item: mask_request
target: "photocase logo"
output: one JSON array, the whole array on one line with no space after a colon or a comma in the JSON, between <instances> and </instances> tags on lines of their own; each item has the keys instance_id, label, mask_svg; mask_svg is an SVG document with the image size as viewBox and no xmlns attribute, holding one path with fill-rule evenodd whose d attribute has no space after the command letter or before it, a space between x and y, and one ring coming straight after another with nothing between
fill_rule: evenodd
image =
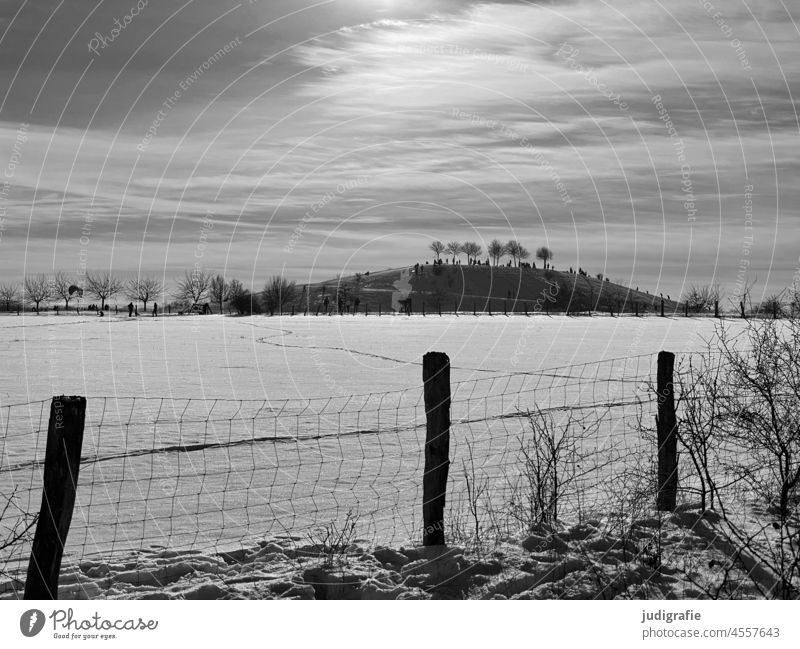
<instances>
[{"instance_id":1,"label":"photocase logo","mask_svg":"<svg viewBox=\"0 0 800 649\"><path fill-rule=\"evenodd\" d=\"M20 629L23 635L27 637L34 637L41 631L45 623L45 616L43 612L37 609L30 609L22 614L20 621Z\"/></svg>"}]
</instances>

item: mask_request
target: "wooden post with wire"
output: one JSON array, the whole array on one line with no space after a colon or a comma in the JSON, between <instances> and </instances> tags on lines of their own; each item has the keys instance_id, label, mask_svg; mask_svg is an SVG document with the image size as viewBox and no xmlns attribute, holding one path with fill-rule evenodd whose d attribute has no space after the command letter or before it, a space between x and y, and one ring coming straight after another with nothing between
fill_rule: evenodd
<instances>
[{"instance_id":1,"label":"wooden post with wire","mask_svg":"<svg viewBox=\"0 0 800 649\"><path fill-rule=\"evenodd\" d=\"M86 407L86 397L74 396L61 396L52 398L44 463L42 500L25 583L24 599L58 599L58 582L63 552L71 522L79 473Z\"/></svg>"},{"instance_id":2,"label":"wooden post with wire","mask_svg":"<svg viewBox=\"0 0 800 649\"><path fill-rule=\"evenodd\" d=\"M658 466L657 507L658 511L673 511L676 506L678 482L677 433L677 421L674 396L674 367L675 355L670 352L662 351L658 353L657 370L657 413L656 420L658 449L657 454Z\"/></svg>"},{"instance_id":3,"label":"wooden post with wire","mask_svg":"<svg viewBox=\"0 0 800 649\"><path fill-rule=\"evenodd\" d=\"M450 362L447 354L439 352L427 352L423 358L424 398L426 417L425 465L423 479L423 546L445 545L444 522L444 514L449 465L450 410L451 400L450 375Z\"/></svg>"}]
</instances>

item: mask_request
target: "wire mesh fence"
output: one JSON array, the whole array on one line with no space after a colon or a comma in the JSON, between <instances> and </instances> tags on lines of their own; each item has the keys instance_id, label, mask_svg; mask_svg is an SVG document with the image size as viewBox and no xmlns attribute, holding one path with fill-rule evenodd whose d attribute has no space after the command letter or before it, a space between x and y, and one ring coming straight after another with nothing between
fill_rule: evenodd
<instances>
[{"instance_id":1,"label":"wire mesh fence","mask_svg":"<svg viewBox=\"0 0 800 649\"><path fill-rule=\"evenodd\" d=\"M283 538L302 544L317 527L349 517L354 521L354 537L389 545L419 541L421 526L422 476L424 467L425 411L422 385L405 390L322 399L271 401L103 397L88 397L81 467L75 507L64 562L80 562L89 557L124 555L147 549L229 550L256 539ZM508 528L522 516L526 455L534 417L546 421L561 442L559 461L566 464L558 491L558 515L569 518L593 508L601 510L617 473L641 462L649 442L638 435L640 420L652 411L653 399L647 388L655 357L643 356L528 373L517 373L452 384L452 432L448 519L463 521L468 490L481 487L481 507L495 512L506 511ZM2 523L4 538L20 538L3 551L3 565L11 587L18 587L30 551L28 530L41 502L42 471L49 401L0 407L2 431L0 491L9 495Z\"/></svg>"},{"instance_id":2,"label":"wire mesh fence","mask_svg":"<svg viewBox=\"0 0 800 649\"><path fill-rule=\"evenodd\" d=\"M123 568L135 567L137 555L183 551L229 553L269 539L299 547L320 542L322 533L348 526L347 539L392 546L421 541L426 411L421 385L398 391L305 400L254 400L88 397L77 497L64 556L64 568L119 557ZM525 373L515 373L452 383L451 388L450 468L445 519L447 542L481 545L487 535L514 537L536 528L601 520L623 526L654 507L656 486L656 355L645 355ZM0 406L0 491L4 496L0 534L0 595L21 596L35 519L42 499L42 476L50 401ZM732 444L716 450L710 466L728 503L747 500L740 477L731 473L731 453L740 458L743 450ZM698 474L690 461L681 462L679 503L698 500ZM687 356L677 366L676 385L692 375ZM699 399L702 395L680 392L679 399Z\"/></svg>"}]
</instances>

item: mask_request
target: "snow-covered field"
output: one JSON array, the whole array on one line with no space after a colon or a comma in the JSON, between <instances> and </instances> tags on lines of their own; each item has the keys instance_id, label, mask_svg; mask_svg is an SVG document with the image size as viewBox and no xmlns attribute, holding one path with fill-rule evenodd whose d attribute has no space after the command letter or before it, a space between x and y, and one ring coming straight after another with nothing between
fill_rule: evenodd
<instances>
[{"instance_id":1,"label":"snow-covered field","mask_svg":"<svg viewBox=\"0 0 800 649\"><path fill-rule=\"evenodd\" d=\"M450 355L453 381L490 375L543 369L657 352L663 349L678 352L700 349L703 340L713 336L715 323L712 319L658 318L471 316L247 317L202 316L151 318L54 316L0 315L0 355L4 370L0 378L0 405L32 401L64 393L90 396L261 399L303 398L404 389L420 384L422 354L433 349ZM727 326L740 327L740 321L727 321Z\"/></svg>"},{"instance_id":2,"label":"snow-covered field","mask_svg":"<svg viewBox=\"0 0 800 649\"><path fill-rule=\"evenodd\" d=\"M714 333L715 322L709 319L430 316L238 318L215 316L149 318L12 315L0 317L0 354L5 370L0 379L0 427L4 434L0 456L0 490L8 494L16 486L22 510L38 511L40 468L31 462L43 458L49 397L59 394L87 395L88 405L83 464L66 563L164 548L174 551L244 548L260 539L289 538L295 546L321 525L342 520L350 510L358 519L357 538L394 545L419 538L425 413L421 400L421 361L425 351L444 351L450 356L454 391L449 507L462 509L464 460L471 451L476 474L485 479L498 506L508 499L518 467L519 436L527 422L512 415L518 409L631 400L651 373L651 359L635 360L663 349L678 352L698 351ZM598 499L616 490L614 472L636 452L642 439L635 427L639 404L629 413L624 406L605 413L604 421L584 420L578 425L598 425L581 445L592 457L591 486L575 497ZM193 452L152 453L153 449L190 444L199 445Z\"/></svg>"}]
</instances>

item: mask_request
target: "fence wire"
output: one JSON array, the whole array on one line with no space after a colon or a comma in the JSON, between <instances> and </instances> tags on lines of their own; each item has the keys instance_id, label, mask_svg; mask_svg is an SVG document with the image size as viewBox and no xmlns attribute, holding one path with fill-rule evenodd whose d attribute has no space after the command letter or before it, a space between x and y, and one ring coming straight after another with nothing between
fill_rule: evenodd
<instances>
[{"instance_id":1,"label":"fence wire","mask_svg":"<svg viewBox=\"0 0 800 649\"><path fill-rule=\"evenodd\" d=\"M353 524L349 540L394 547L421 542L426 404L421 385L400 391L306 400L255 400L87 397L86 423L76 501L61 573L76 574L77 567L118 560L118 568L135 569L139 556L180 552L229 553L273 540L300 548L318 542L325 526ZM488 533L512 537L538 526L591 520L620 521L652 508L655 489L656 355L644 355L526 373L516 373L451 383L450 476L445 517L447 541L468 544ZM50 400L0 406L0 514L0 596L21 597L36 517L42 498L42 476ZM685 457L681 462L680 501L697 500L696 477ZM739 483L726 477L719 482L734 491ZM676 382L689 371L679 363ZM720 460L719 474L729 465Z\"/></svg>"},{"instance_id":2,"label":"fence wire","mask_svg":"<svg viewBox=\"0 0 800 649\"><path fill-rule=\"evenodd\" d=\"M422 385L408 390L321 399L271 401L206 399L88 397L79 483L64 563L79 563L91 558L129 555L144 550L229 550L259 539L287 539L302 545L318 527L347 518L354 521L356 539L390 545L418 542L421 537L422 479L424 468L425 411ZM555 435L571 440L563 447L572 462L559 503L560 514L569 518L584 509L600 508L619 471L640 461L647 443L637 431L642 417L650 415L654 404L646 388L656 360L652 355L452 383L451 478L448 488L449 518L461 521L469 479L478 476L490 510L522 506L512 500L524 491L525 457L534 417L547 417ZM30 550L31 526L39 507L50 401L0 407L0 492L7 495L1 537L18 539L3 551L4 589L19 589Z\"/></svg>"}]
</instances>

